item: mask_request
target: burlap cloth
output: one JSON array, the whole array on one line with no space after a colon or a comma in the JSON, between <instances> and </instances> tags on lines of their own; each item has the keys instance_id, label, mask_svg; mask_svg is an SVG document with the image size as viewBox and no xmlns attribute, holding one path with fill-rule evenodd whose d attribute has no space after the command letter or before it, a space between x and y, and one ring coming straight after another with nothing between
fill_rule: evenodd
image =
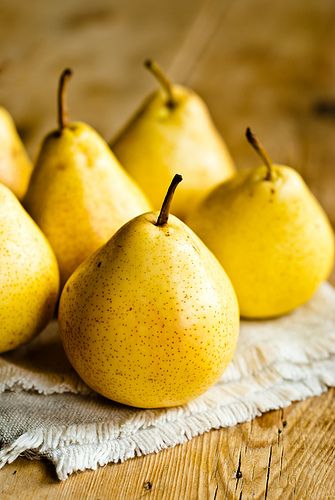
<instances>
[{"instance_id":1,"label":"burlap cloth","mask_svg":"<svg viewBox=\"0 0 335 500\"><path fill-rule=\"evenodd\" d=\"M324 283L312 301L289 315L275 320L260 322L242 322L238 347L235 357L219 382L198 399L184 406L165 410L141 410L118 405L91 392L72 370L67 361L59 340L56 323L51 324L42 335L29 345L14 352L0 357L0 467L15 460L21 453L31 458L46 457L54 463L59 479L64 479L73 472L86 469L94 469L109 462L123 461L132 457L150 453L179 444L211 429L230 426L247 421L269 410L285 407L293 401L320 394L335 383L335 289Z\"/></svg>"}]
</instances>

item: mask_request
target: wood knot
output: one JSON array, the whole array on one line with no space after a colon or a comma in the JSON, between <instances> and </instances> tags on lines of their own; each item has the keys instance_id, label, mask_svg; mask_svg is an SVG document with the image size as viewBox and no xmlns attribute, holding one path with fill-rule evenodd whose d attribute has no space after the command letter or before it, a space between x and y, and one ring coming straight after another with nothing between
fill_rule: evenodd
<instances>
[{"instance_id":1,"label":"wood knot","mask_svg":"<svg viewBox=\"0 0 335 500\"><path fill-rule=\"evenodd\" d=\"M143 483L143 488L148 491L150 491L152 488L152 483L149 481L147 481Z\"/></svg>"}]
</instances>

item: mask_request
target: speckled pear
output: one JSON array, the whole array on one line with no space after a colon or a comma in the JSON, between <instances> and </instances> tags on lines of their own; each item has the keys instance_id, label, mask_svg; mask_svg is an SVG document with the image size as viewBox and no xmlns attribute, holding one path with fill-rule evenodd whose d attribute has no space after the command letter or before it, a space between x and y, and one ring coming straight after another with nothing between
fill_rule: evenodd
<instances>
[{"instance_id":1,"label":"speckled pear","mask_svg":"<svg viewBox=\"0 0 335 500\"><path fill-rule=\"evenodd\" d=\"M179 85L172 85L154 61L147 61L146 66L162 84L162 90L158 90L148 97L136 114L111 143L112 149L125 168L138 183L153 204L155 210L159 209L166 189L175 171L181 171L184 181L173 207L173 213L183 220L193 205L197 202L217 184L233 175L235 168L226 146L214 125L207 108L202 99L190 89Z\"/></svg>"},{"instance_id":2,"label":"speckled pear","mask_svg":"<svg viewBox=\"0 0 335 500\"><path fill-rule=\"evenodd\" d=\"M13 120L8 112L2 107L0 107L0 182L4 184L11 189L18 198L22 199L26 192L31 174L32 170L32 166L24 147L18 134Z\"/></svg>"},{"instance_id":3,"label":"speckled pear","mask_svg":"<svg viewBox=\"0 0 335 500\"><path fill-rule=\"evenodd\" d=\"M27 342L42 330L53 315L59 291L59 274L56 258L48 242L38 227L21 205L13 193L0 182L0 341L0 353L11 350Z\"/></svg>"},{"instance_id":4,"label":"speckled pear","mask_svg":"<svg viewBox=\"0 0 335 500\"><path fill-rule=\"evenodd\" d=\"M298 173L292 168L281 165L274 165L257 139L248 128L247 135L248 139L260 154L265 164L259 167L240 171L233 179L223 183L213 190L189 217L187 222L213 252L224 267L232 282L238 297L241 314L245 317L254 318L264 318L281 315L290 311L309 300L323 280L329 276L334 260L334 236L333 231L325 213Z\"/></svg>"},{"instance_id":5,"label":"speckled pear","mask_svg":"<svg viewBox=\"0 0 335 500\"><path fill-rule=\"evenodd\" d=\"M144 408L168 407L182 404L198 396L218 380L233 355L237 340L239 325L239 313L235 293L225 272L213 255L188 227L174 216L168 217L172 194L181 177L177 175L171 184L159 215L153 212L138 216L126 224L100 249L77 269L65 286L60 300L59 319L61 336L66 353L74 368L89 386L107 398L129 405Z\"/></svg>"},{"instance_id":6,"label":"speckled pear","mask_svg":"<svg viewBox=\"0 0 335 500\"><path fill-rule=\"evenodd\" d=\"M61 76L58 95L59 105L59 129L49 134L44 140L24 203L29 212L48 238L55 252L59 263L62 285L81 262L103 244L126 222L135 216L150 210L151 206L141 191L120 165L105 142L96 131L84 123L76 122L68 122L64 95L66 82L71 74L70 70L65 70Z\"/></svg>"}]
</instances>

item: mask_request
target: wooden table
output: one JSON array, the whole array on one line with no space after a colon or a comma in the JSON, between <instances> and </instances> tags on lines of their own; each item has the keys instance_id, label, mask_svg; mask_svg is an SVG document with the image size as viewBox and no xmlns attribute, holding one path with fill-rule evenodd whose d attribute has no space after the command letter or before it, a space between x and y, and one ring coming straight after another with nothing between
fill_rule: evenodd
<instances>
[{"instance_id":1,"label":"wooden table","mask_svg":"<svg viewBox=\"0 0 335 500\"><path fill-rule=\"evenodd\" d=\"M284 0L271 2L264 0L183 0L110 1L68 0L26 2L13 0L2 2L0 22L1 60L2 73L0 83L1 102L12 112L31 153L35 154L42 135L55 125L55 93L58 74L64 66L71 65L75 73L70 90L71 116L90 122L109 139L155 83L140 65L147 56L155 57L169 72L172 77L193 87L205 98L238 166L255 165L258 160L244 140L244 129L248 124L257 132L275 160L295 166L303 175L335 223L335 5L333 0ZM172 499L269 498L325 499L335 497L334 449L335 439L335 393L332 389L322 396L295 404L284 410L271 412L251 422L233 428L210 432L185 444L163 452L76 475L63 483L57 482L52 466L43 462L30 462L22 458L0 471L0 499L127 499L147 497Z\"/></svg>"}]
</instances>

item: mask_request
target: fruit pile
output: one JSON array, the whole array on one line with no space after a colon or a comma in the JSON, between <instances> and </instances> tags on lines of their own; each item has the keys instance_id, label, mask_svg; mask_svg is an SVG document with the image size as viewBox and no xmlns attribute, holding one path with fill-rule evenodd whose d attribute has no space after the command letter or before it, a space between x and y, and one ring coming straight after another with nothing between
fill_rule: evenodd
<instances>
[{"instance_id":1,"label":"fruit pile","mask_svg":"<svg viewBox=\"0 0 335 500\"><path fill-rule=\"evenodd\" d=\"M334 234L325 213L298 173L290 167L274 164L254 134L247 128L246 138L264 162L261 166L236 172L228 151L212 122L204 102L191 90L171 83L155 63L147 61L146 66L158 80L161 88L152 93L110 146L86 123L69 121L65 91L72 71L65 69L60 78L58 96L58 128L44 139L35 167L31 166L11 118L3 108L0 112L0 352L9 351L34 338L52 318L57 308L61 339L71 364L86 383L100 394L121 403L144 408L166 407L182 404L198 396L219 379L234 353L239 329L239 317L263 319L287 313L310 299L322 281L328 278L334 259Z\"/></svg>"}]
</instances>

